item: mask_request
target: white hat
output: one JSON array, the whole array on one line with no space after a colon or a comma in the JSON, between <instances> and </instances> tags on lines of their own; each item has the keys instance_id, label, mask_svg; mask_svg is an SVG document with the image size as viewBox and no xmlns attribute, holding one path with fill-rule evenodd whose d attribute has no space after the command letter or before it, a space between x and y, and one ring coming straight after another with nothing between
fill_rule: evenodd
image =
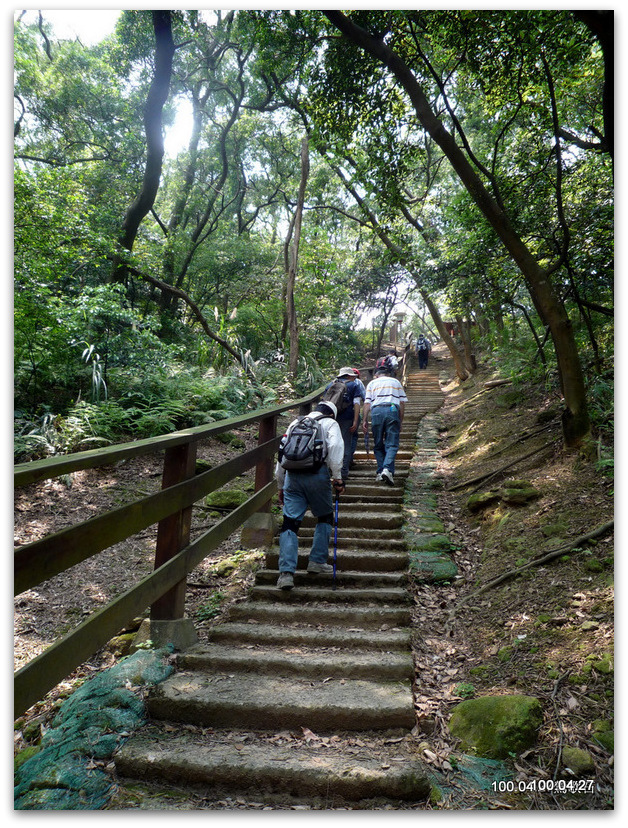
<instances>
[{"instance_id":1,"label":"white hat","mask_svg":"<svg viewBox=\"0 0 628 828\"><path fill-rule=\"evenodd\" d=\"M334 419L337 417L337 409L336 405L332 402L324 400L320 401L317 407L323 405L327 407L332 411Z\"/></svg>"},{"instance_id":2,"label":"white hat","mask_svg":"<svg viewBox=\"0 0 628 828\"><path fill-rule=\"evenodd\" d=\"M355 372L353 368L349 367L344 367L339 370L339 371L337 375L339 377L344 376L348 376L355 377Z\"/></svg>"}]
</instances>

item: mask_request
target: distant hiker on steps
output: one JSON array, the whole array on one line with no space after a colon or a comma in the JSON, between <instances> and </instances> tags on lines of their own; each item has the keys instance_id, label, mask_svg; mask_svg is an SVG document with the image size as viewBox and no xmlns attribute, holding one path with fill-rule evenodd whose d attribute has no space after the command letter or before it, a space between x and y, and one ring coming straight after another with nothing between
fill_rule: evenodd
<instances>
[{"instance_id":1,"label":"distant hiker on steps","mask_svg":"<svg viewBox=\"0 0 628 828\"><path fill-rule=\"evenodd\" d=\"M357 445L361 422L360 416L358 419L358 426L352 436L351 447L351 452L349 466L351 468ZM361 398L361 407L364 402L366 390L364 385L360 377L360 371L356 368L352 368L355 375L355 380L358 386L360 398Z\"/></svg>"},{"instance_id":2,"label":"distant hiker on steps","mask_svg":"<svg viewBox=\"0 0 628 828\"><path fill-rule=\"evenodd\" d=\"M333 519L332 484L338 495L345 491L341 474L344 451L344 444L339 426L335 419L337 414L336 406L330 402L321 402L311 414L296 419L289 426L280 443L276 473L279 503L283 508L283 522L279 538L279 576L276 587L286 590L293 588L298 559L298 530L308 508L318 520L315 530L307 568L308 573L333 574L333 566L327 563Z\"/></svg>"},{"instance_id":3,"label":"distant hiker on steps","mask_svg":"<svg viewBox=\"0 0 628 828\"><path fill-rule=\"evenodd\" d=\"M418 337L416 345L416 352L419 364L419 369L427 369L428 360L432 347L431 343L422 333Z\"/></svg>"},{"instance_id":4,"label":"distant hiker on steps","mask_svg":"<svg viewBox=\"0 0 628 828\"><path fill-rule=\"evenodd\" d=\"M363 430L366 435L368 428L369 412L371 417L375 456L377 463L376 481L382 480L389 485L394 485L395 458L398 451L401 426L403 421L407 396L401 382L389 374L385 366L379 365L375 369L374 378L367 386L363 417Z\"/></svg>"},{"instance_id":5,"label":"distant hiker on steps","mask_svg":"<svg viewBox=\"0 0 628 828\"><path fill-rule=\"evenodd\" d=\"M346 482L357 442L357 434L360 421L360 411L365 395L364 385L356 376L355 371L352 367L343 367L339 371L335 380L328 384L323 393L321 401L332 401L338 410L336 419L340 428L345 447L342 468L342 480Z\"/></svg>"}]
</instances>

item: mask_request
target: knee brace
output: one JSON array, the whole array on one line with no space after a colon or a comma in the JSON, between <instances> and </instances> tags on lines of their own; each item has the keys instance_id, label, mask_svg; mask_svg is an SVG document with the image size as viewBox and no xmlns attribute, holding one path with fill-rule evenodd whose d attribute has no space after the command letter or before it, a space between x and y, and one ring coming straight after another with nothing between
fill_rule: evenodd
<instances>
[{"instance_id":1,"label":"knee brace","mask_svg":"<svg viewBox=\"0 0 628 828\"><path fill-rule=\"evenodd\" d=\"M326 523L330 525L333 525L333 513L330 513L325 515L319 516L317 520L319 524L324 523Z\"/></svg>"},{"instance_id":2,"label":"knee brace","mask_svg":"<svg viewBox=\"0 0 628 828\"><path fill-rule=\"evenodd\" d=\"M284 515L281 530L281 532L287 531L291 531L297 534L301 523L301 521Z\"/></svg>"}]
</instances>

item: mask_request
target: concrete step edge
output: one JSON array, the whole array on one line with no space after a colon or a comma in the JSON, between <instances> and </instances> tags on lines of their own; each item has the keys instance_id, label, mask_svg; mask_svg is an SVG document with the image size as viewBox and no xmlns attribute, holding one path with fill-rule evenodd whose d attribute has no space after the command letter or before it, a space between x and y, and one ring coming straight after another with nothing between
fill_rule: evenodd
<instances>
[{"instance_id":1,"label":"concrete step edge","mask_svg":"<svg viewBox=\"0 0 628 828\"><path fill-rule=\"evenodd\" d=\"M153 688L146 701L149 714L155 718L212 727L258 728L261 722L264 730L284 727L307 727L314 731L327 730L374 730L401 727L410 729L414 726L415 714L410 681L375 682L362 679L337 679L316 681L291 677L216 674L208 675L196 672L180 671Z\"/></svg>"},{"instance_id":2,"label":"concrete step edge","mask_svg":"<svg viewBox=\"0 0 628 828\"><path fill-rule=\"evenodd\" d=\"M237 647L210 642L194 646L178 656L178 666L186 671L245 672L283 676L296 675L302 677L326 678L330 676L345 678L378 678L382 680L396 680L413 679L414 667L412 654L404 652L382 652L376 653L355 650L335 652L308 649L303 647L288 652L278 648L255 645Z\"/></svg>"},{"instance_id":3,"label":"concrete step edge","mask_svg":"<svg viewBox=\"0 0 628 828\"><path fill-rule=\"evenodd\" d=\"M345 756L332 749L321 752L320 743L315 743L308 749L262 741L256 743L220 741L220 733L211 741L189 733L162 733L154 727L126 742L116 755L116 770L121 778L167 781L186 786L193 785L209 792L225 790L230 793L254 791L255 798L273 804L282 796L298 802L320 796L326 808L344 802L359 802L374 798L380 799L424 802L430 793L430 783L424 766L418 760L396 761L384 744L377 751L377 758Z\"/></svg>"}]
</instances>

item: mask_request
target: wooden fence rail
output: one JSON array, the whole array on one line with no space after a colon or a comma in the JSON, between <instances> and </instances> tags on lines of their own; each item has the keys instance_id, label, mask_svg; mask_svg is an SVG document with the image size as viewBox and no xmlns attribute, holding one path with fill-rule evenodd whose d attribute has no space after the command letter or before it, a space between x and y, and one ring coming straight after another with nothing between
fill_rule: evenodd
<instances>
[{"instance_id":1,"label":"wooden fence rail","mask_svg":"<svg viewBox=\"0 0 628 828\"><path fill-rule=\"evenodd\" d=\"M14 676L14 716L20 715L105 644L132 619L151 607L151 619L175 620L183 617L186 579L188 574L212 551L256 512L268 510L276 487L273 477L273 461L280 439L276 433L278 416L292 410L307 412L324 391L322 387L302 399L203 426L153 438L16 465L14 472L15 488L85 469L109 465L130 458L164 452L162 489L158 492L16 549L14 555L14 594L19 594L154 524L158 526L154 569L152 573L90 617L17 671ZM255 494L191 544L189 538L191 509L195 503L253 467L255 471ZM199 441L257 422L259 426L257 447L201 474L195 472L196 447Z\"/></svg>"}]
</instances>

